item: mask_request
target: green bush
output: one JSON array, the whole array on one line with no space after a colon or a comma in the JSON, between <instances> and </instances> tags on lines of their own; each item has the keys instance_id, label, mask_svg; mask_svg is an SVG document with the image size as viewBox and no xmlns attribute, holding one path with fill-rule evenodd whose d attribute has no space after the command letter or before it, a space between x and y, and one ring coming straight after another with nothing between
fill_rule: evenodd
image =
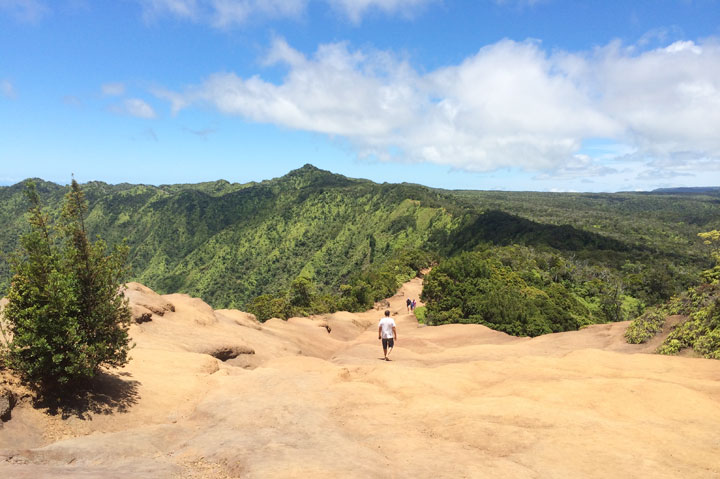
<instances>
[{"instance_id":1,"label":"green bush","mask_svg":"<svg viewBox=\"0 0 720 479\"><path fill-rule=\"evenodd\" d=\"M569 274L558 256L542 254L530 248L517 246L493 247L478 251L460 254L440 263L425 278L422 298L426 304L427 324L466 323L478 323L512 335L533 336L554 332L575 330L584 325L595 322L588 308L570 288ZM558 266L563 266L563 271L558 270Z\"/></svg>"},{"instance_id":2,"label":"green bush","mask_svg":"<svg viewBox=\"0 0 720 479\"><path fill-rule=\"evenodd\" d=\"M424 306L417 306L414 311L414 314L418 322L422 324L426 322L426 307Z\"/></svg>"},{"instance_id":3,"label":"green bush","mask_svg":"<svg viewBox=\"0 0 720 479\"><path fill-rule=\"evenodd\" d=\"M21 238L20 247L12 259L13 276L4 315L12 336L8 353L9 365L20 373L31 385L47 391L61 391L78 388L94 377L102 366L117 367L127 363L130 345L127 332L131 316L129 308L121 290L121 278L125 271L126 247L121 246L108 253L106 245L102 240L89 241L84 226L86 207L84 196L74 179L70 192L66 195L61 224L58 228L53 228L43 211L33 184L28 184L27 197L30 202L29 219L30 231Z\"/></svg>"},{"instance_id":4,"label":"green bush","mask_svg":"<svg viewBox=\"0 0 720 479\"><path fill-rule=\"evenodd\" d=\"M263 322L272 318L278 318L285 319L290 316L290 306L287 300L283 297L275 296L270 294L266 294L255 297L248 306L248 312L254 314L259 321Z\"/></svg>"},{"instance_id":5,"label":"green bush","mask_svg":"<svg viewBox=\"0 0 720 479\"><path fill-rule=\"evenodd\" d=\"M702 284L674 297L666 303L649 311L633 320L625 334L625 338L629 343L636 344L645 342L661 331L663 323L668 316L675 315L689 316L687 320L677 325L659 347L657 352L661 354L673 355L685 349L691 348L699 354L707 358L720 359L720 283L712 284Z\"/></svg>"},{"instance_id":6,"label":"green bush","mask_svg":"<svg viewBox=\"0 0 720 479\"><path fill-rule=\"evenodd\" d=\"M625 335L626 341L631 344L638 344L646 342L662 330L663 324L667 315L664 310L658 310L654 309L647 312L633 320L626 330Z\"/></svg>"},{"instance_id":7,"label":"green bush","mask_svg":"<svg viewBox=\"0 0 720 479\"><path fill-rule=\"evenodd\" d=\"M399 252L386 261L376 263L357 273L348 279L348 283L341 284L337 293L319 293L317 284L312 280L304 276L300 276L291 282L290 290L272 295L266 294L254 298L248 306L248 311L254 314L261 321L274 317L286 319L292 316L306 316L312 314L330 313L340 310L355 312L372 308L375 302L395 294L402 284L417 276L420 270L431 265L435 258L433 254L424 251L411 249Z\"/></svg>"},{"instance_id":8,"label":"green bush","mask_svg":"<svg viewBox=\"0 0 720 479\"><path fill-rule=\"evenodd\" d=\"M631 343L638 343L646 341L660 331L665 317L672 315L685 315L689 318L680 324L670 333L657 350L658 353L672 355L688 348L707 358L720 359L720 285L714 273L720 260L720 230L699 234L712 249L711 256L716 264L713 269L704 271L700 276L707 282L692 288L670 300L656 309L635 319L626 332L626 340Z\"/></svg>"},{"instance_id":9,"label":"green bush","mask_svg":"<svg viewBox=\"0 0 720 479\"><path fill-rule=\"evenodd\" d=\"M711 294L711 300L699 301L705 305L692 313L687 321L679 325L670 333L657 352L661 354L675 354L683 349L691 348L701 355L707 358L720 359L720 292L718 286L711 289L705 289L705 294Z\"/></svg>"}]
</instances>

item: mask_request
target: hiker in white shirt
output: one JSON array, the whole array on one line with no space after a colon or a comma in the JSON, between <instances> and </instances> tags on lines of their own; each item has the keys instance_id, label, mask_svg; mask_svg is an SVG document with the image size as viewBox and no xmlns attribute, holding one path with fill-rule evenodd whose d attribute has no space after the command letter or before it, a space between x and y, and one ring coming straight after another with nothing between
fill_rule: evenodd
<instances>
[{"instance_id":1,"label":"hiker in white shirt","mask_svg":"<svg viewBox=\"0 0 720 479\"><path fill-rule=\"evenodd\" d=\"M390 361L389 357L388 357L394 346L394 341L397 341L396 325L394 321L390 316L390 310L385 310L385 316L380 320L378 330L378 339L382 340L383 351L385 360Z\"/></svg>"}]
</instances>

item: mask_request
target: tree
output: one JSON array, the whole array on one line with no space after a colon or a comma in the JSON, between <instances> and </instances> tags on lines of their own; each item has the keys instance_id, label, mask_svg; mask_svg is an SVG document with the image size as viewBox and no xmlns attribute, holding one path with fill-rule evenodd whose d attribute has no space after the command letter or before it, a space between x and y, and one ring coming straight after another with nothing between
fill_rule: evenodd
<instances>
[{"instance_id":1,"label":"tree","mask_svg":"<svg viewBox=\"0 0 720 479\"><path fill-rule=\"evenodd\" d=\"M286 319L290 314L290 307L287 301L284 297L275 296L270 294L265 294L257 297L248 305L248 311L256 316L256 320L263 322L271 318L277 318Z\"/></svg>"},{"instance_id":2,"label":"tree","mask_svg":"<svg viewBox=\"0 0 720 479\"><path fill-rule=\"evenodd\" d=\"M102 366L118 367L128 362L129 347L128 328L131 317L127 302L122 292L120 279L125 272L126 245L118 246L108 253L105 241L97 239L94 243L88 240L84 220L87 210L85 198L77 182L73 179L70 192L66 195L60 228L51 228L48 216L44 214L34 184L29 183L26 192L30 204L29 215L30 231L21 238L19 251L15 253L12 262L13 277L4 314L12 335L9 351L9 364L32 384L46 391L62 391L76 388L95 376Z\"/></svg>"},{"instance_id":3,"label":"tree","mask_svg":"<svg viewBox=\"0 0 720 479\"><path fill-rule=\"evenodd\" d=\"M703 281L704 280L709 283L717 283L720 279L720 230L713 230L708 232L698 233L698 236L703 240L704 244L711 246L711 257L716 264L710 269L702 272Z\"/></svg>"},{"instance_id":4,"label":"tree","mask_svg":"<svg viewBox=\"0 0 720 479\"><path fill-rule=\"evenodd\" d=\"M309 308L311 305L315 287L312 281L306 277L300 276L294 280L291 284L289 299L289 302L291 306L299 308Z\"/></svg>"},{"instance_id":5,"label":"tree","mask_svg":"<svg viewBox=\"0 0 720 479\"><path fill-rule=\"evenodd\" d=\"M603 319L608 322L617 322L625 320L623 309L623 285L621 280L613 275L609 271L605 270L600 272L597 281L598 290L597 294L599 305L599 311L602 315Z\"/></svg>"}]
</instances>

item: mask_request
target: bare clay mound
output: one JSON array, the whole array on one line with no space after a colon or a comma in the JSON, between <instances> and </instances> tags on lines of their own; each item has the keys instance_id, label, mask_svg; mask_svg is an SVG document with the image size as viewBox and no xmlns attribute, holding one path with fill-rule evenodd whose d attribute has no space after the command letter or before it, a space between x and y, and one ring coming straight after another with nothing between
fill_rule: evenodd
<instances>
[{"instance_id":1,"label":"bare clay mound","mask_svg":"<svg viewBox=\"0 0 720 479\"><path fill-rule=\"evenodd\" d=\"M97 395L76 409L51 415L21 402L0 431L0 477L17 478L465 478L605 478L609 477L720 478L720 361L640 354L644 347L626 345L621 337L627 324L604 325L532 339L511 337L474 324L422 328L405 309L405 297L419 297L420 280L413 280L388 302L398 325L399 340L390 362L383 361L376 328L381 311L257 323L250 315L236 311L214 311L200 300L183 295L159 296L141 285L130 284L134 313L144 321L131 327L135 343L131 363L121 372L101 377Z\"/></svg>"}]
</instances>

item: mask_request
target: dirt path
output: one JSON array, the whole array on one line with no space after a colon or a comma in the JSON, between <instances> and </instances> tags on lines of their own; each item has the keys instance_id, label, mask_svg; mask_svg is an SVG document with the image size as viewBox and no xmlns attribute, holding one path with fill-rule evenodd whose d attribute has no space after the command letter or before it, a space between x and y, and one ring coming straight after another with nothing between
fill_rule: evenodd
<instances>
[{"instance_id":1,"label":"dirt path","mask_svg":"<svg viewBox=\"0 0 720 479\"><path fill-rule=\"evenodd\" d=\"M211 310L201 301L181 295L157 297L144 290L134 296L133 305L172 304L175 310L153 315L151 322L133 326L133 360L118 376L106 379L104 396L78 416L63 420L22 405L0 432L0 477L25 478L173 478L476 478L605 478L609 477L720 478L720 361L640 354L644 348L625 344L621 337L627 324L604 325L532 339L511 337L475 324L421 328L405 308L405 298L419 297L421 280L413 280L387 301L398 326L399 340L390 362L377 360L382 356L376 328L384 307L360 314L340 313L314 318L269 321L260 325L241 312ZM208 354L224 349L246 352L224 362Z\"/></svg>"}]
</instances>

